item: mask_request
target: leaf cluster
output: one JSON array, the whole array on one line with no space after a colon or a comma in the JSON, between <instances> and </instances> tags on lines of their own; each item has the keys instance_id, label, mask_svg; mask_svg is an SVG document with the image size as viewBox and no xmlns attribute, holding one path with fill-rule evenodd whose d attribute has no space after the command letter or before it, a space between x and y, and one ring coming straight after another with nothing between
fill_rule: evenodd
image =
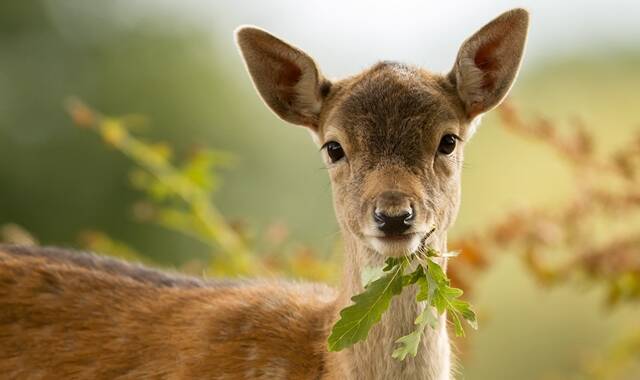
<instances>
[{"instance_id":1,"label":"leaf cluster","mask_svg":"<svg viewBox=\"0 0 640 380\"><path fill-rule=\"evenodd\" d=\"M477 328L476 316L470 304L460 299L463 293L461 289L452 287L443 269L433 258L441 256L433 249L427 248L424 252L397 258L388 258L382 271L371 269L365 271L367 278L363 292L352 297L353 303L341 311L340 318L334 326L328 339L329 351L339 351L367 338L369 332L387 310L393 297L399 295L408 286L418 286L416 301L423 309L416 319L414 331L396 340L398 346L393 352L392 357L403 361L407 355L416 356L425 328L438 329L439 316L448 313L453 323L456 335L463 336L462 320L466 320L473 328ZM404 272L416 261L415 269L409 273ZM379 277L373 278L377 272Z\"/></svg>"}]
</instances>

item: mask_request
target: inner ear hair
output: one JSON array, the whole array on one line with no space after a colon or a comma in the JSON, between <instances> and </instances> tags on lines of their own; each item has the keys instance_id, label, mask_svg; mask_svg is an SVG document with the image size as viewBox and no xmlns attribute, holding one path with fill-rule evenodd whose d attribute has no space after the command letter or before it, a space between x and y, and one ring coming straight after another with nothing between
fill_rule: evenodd
<instances>
[{"instance_id":1,"label":"inner ear hair","mask_svg":"<svg viewBox=\"0 0 640 380\"><path fill-rule=\"evenodd\" d=\"M529 23L529 13L523 9L514 9L504 13L486 25L464 42L460 49L453 69L449 75L451 81L455 83L458 94L464 105L467 116L471 119L497 106L507 95L516 78L522 59Z\"/></svg>"},{"instance_id":2,"label":"inner ear hair","mask_svg":"<svg viewBox=\"0 0 640 380\"><path fill-rule=\"evenodd\" d=\"M248 71L258 92L264 101L280 118L291 123L316 129L323 100L331 89L331 82L323 78L314 60L301 50L289 44L261 29L251 26L245 26L237 29L236 34L236 41L246 65Z\"/></svg>"}]
</instances>

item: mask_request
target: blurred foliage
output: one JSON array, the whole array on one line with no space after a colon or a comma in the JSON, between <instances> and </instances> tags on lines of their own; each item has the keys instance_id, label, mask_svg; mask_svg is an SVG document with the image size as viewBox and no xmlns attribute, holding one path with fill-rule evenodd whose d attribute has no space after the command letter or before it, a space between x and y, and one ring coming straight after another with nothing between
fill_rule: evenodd
<instances>
[{"instance_id":1,"label":"blurred foliage","mask_svg":"<svg viewBox=\"0 0 640 380\"><path fill-rule=\"evenodd\" d=\"M185 161L179 165L173 163L172 150L168 144L151 144L136 137L131 133L141 119L133 115L118 117L105 117L75 98L67 101L67 110L76 126L97 132L108 146L115 148L137 164L130 174L131 185L146 194L146 200L137 202L133 206L133 215L141 221L154 223L194 239L208 246L212 251L207 264L201 272L213 275L242 276L248 275L287 274L301 276L314 280L329 280L331 274L337 272L335 261L317 259L318 255L309 248L299 246L294 249L287 249L282 245L287 237L287 228L279 224L267 230L264 239L252 239L242 230L241 226L229 224L211 200L217 183L215 169L231 159L224 153L206 149L191 152ZM121 242L115 242L102 233L84 233L82 240L92 249L125 258L136 258L143 257ZM277 251L260 249L274 245ZM264 241L271 244L260 244Z\"/></svg>"},{"instance_id":2,"label":"blurred foliage","mask_svg":"<svg viewBox=\"0 0 640 380\"><path fill-rule=\"evenodd\" d=\"M89 251L106 253L111 256L130 261L146 263L151 263L145 256L134 249L126 243L114 240L106 234L104 232L91 230L80 231L78 240L81 247Z\"/></svg>"},{"instance_id":3,"label":"blurred foliage","mask_svg":"<svg viewBox=\"0 0 640 380\"><path fill-rule=\"evenodd\" d=\"M550 284L567 281L582 276L589 283L600 283L608 287L608 301L614 303L621 300L636 301L640 298L640 236L635 225L628 222L640 216L640 132L623 146L602 157L598 156L597 141L588 131L582 122L573 123L573 131L561 133L557 125L547 119L523 120L521 114L508 102L499 108L502 124L510 132L545 145L571 168L574 178L574 186L568 198L554 205L534 206L508 211L497 222L489 223L480 231L461 236L452 245L462 250L465 263L458 280L468 287L475 271L483 271L495 256L495 252L505 251L514 246L521 252L530 271L543 283ZM459 270L454 262L452 267L453 275ZM560 257L557 252L565 252Z\"/></svg>"},{"instance_id":4,"label":"blurred foliage","mask_svg":"<svg viewBox=\"0 0 640 380\"><path fill-rule=\"evenodd\" d=\"M13 223L7 223L0 226L0 242L12 244L29 246L38 245L38 241L31 233L21 226Z\"/></svg>"},{"instance_id":5,"label":"blurred foliage","mask_svg":"<svg viewBox=\"0 0 640 380\"><path fill-rule=\"evenodd\" d=\"M471 291L479 273L487 270L500 252L518 253L529 272L543 285L557 285L576 280L589 286L603 286L607 289L609 306L615 306L622 301L637 303L640 298L640 237L637 224L629 223L640 215L640 131L624 145L603 156L598 154L597 140L580 121L574 121L571 131L562 131L556 123L544 118L527 121L511 103L505 103L498 110L503 126L511 133L547 146L549 150L570 167L574 176L574 186L568 198L551 205L533 206L504 211L504 215L495 222L488 223L479 230L459 237L449 245L461 251L460 260L453 261L449 267L449 275L467 291ZM634 332L625 337L594 363L587 363L586 377L600 379L630 379L628 368L640 366L640 341Z\"/></svg>"},{"instance_id":6,"label":"blurred foliage","mask_svg":"<svg viewBox=\"0 0 640 380\"><path fill-rule=\"evenodd\" d=\"M618 379L627 378L631 379L636 377L640 370L640 332L636 326L623 338L607 349L604 354L592 358L584 364L584 376L598 380Z\"/></svg>"}]
</instances>

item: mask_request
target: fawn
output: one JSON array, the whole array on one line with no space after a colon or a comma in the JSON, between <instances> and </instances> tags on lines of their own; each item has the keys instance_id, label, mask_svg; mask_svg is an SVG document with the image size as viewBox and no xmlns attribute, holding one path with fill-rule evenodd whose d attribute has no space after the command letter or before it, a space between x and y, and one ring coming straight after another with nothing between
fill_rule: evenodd
<instances>
[{"instance_id":1,"label":"fawn","mask_svg":"<svg viewBox=\"0 0 640 380\"><path fill-rule=\"evenodd\" d=\"M39 378L90 379L203 378L219 379L451 379L452 362L444 314L437 329L428 329L416 357L401 362L391 359L395 339L410 332L419 309L410 290L398 296L365 341L339 352L327 352L327 336L341 309L350 303L350 297L362 291L361 268L383 263L386 257L412 253L427 244L442 252L446 251L447 231L456 218L460 200L460 178L464 144L473 136L480 115L498 105L512 86L520 66L528 27L528 12L516 8L497 17L463 43L451 72L444 76L395 62L381 62L353 77L332 81L325 78L309 55L262 30L247 26L237 30L237 42L255 87L267 105L283 120L308 128L317 144L321 146L332 184L334 204L346 250L342 286L336 291L322 285L272 281L210 281L165 273L93 255L51 248L0 246L0 377L14 379Z\"/></svg>"}]
</instances>

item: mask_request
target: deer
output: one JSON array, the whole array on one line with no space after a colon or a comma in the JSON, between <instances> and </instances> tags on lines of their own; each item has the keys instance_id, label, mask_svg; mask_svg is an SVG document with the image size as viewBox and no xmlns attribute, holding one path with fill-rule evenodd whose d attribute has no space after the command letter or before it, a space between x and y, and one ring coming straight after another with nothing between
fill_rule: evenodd
<instances>
[{"instance_id":1,"label":"deer","mask_svg":"<svg viewBox=\"0 0 640 380\"><path fill-rule=\"evenodd\" d=\"M394 298L388 310L372 329L367 339L339 352L329 352L326 341L341 309L349 305L351 297L363 291L362 268L382 265L386 258L410 254L427 245L441 252L447 251L447 231L456 219L460 204L463 148L474 134L482 115L499 105L512 87L521 65L530 19L525 9L514 9L501 14L462 43L450 73L439 74L411 65L384 60L351 77L332 81L323 75L315 61L305 52L257 27L243 26L236 30L236 41L255 88L268 107L284 121L307 129L319 147L330 177L334 209L344 244L344 263L340 288L334 289L326 285L282 280L221 280L190 277L91 254L53 247L0 246L0 377L7 379L416 379L444 380L454 378L456 368L447 330L446 315L440 315L438 328L426 330L417 355L401 361L391 359L395 339L410 332L416 317L426 306L415 303L415 291L408 290ZM435 259L446 269L447 258Z\"/></svg>"}]
</instances>

